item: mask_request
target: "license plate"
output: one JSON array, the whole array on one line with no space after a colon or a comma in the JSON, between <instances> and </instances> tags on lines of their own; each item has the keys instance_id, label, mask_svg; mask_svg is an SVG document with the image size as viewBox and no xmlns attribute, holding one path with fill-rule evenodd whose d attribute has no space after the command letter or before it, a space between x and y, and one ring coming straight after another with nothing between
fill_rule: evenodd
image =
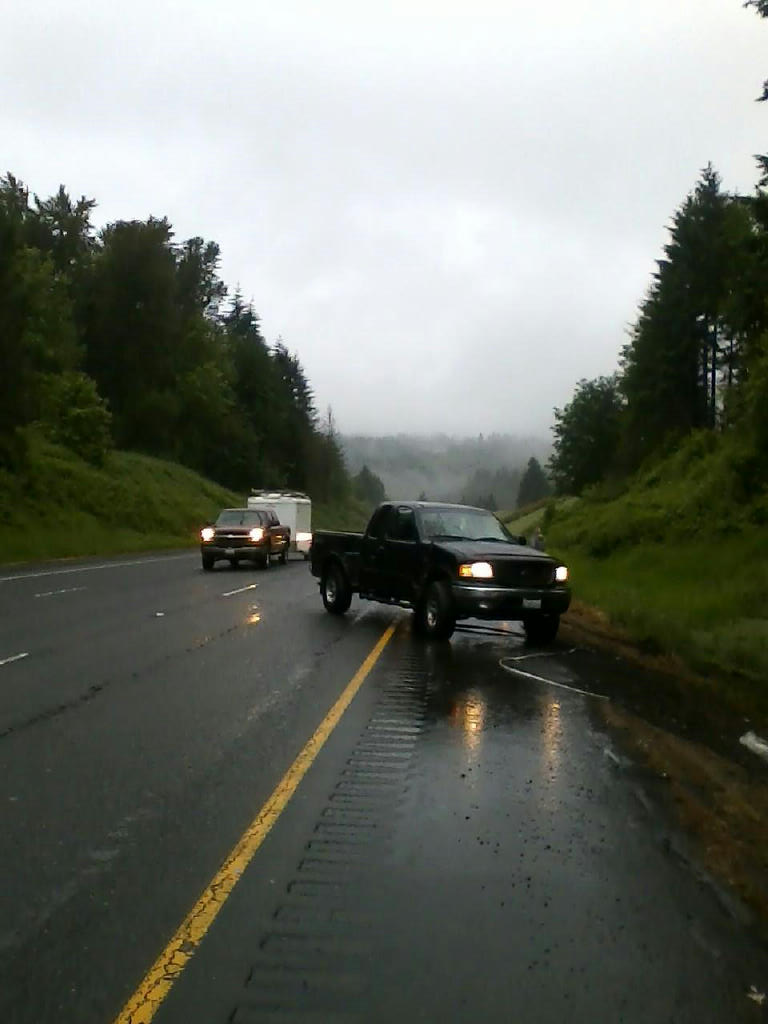
<instances>
[{"instance_id":1,"label":"license plate","mask_svg":"<svg viewBox=\"0 0 768 1024\"><path fill-rule=\"evenodd\" d=\"M226 548L224 553L226 557L227 556L233 556L234 554L234 549L230 548Z\"/></svg>"},{"instance_id":2,"label":"license plate","mask_svg":"<svg viewBox=\"0 0 768 1024\"><path fill-rule=\"evenodd\" d=\"M522 608L532 610L541 608L541 599L528 599L524 598L522 602Z\"/></svg>"}]
</instances>

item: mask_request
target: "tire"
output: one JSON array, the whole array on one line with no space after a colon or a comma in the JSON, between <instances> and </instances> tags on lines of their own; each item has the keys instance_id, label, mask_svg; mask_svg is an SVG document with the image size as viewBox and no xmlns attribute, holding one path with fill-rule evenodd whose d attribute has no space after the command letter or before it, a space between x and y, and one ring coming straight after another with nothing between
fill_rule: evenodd
<instances>
[{"instance_id":1,"label":"tire","mask_svg":"<svg viewBox=\"0 0 768 1024\"><path fill-rule=\"evenodd\" d=\"M207 553L202 555L202 568L206 571L210 571L214 569L215 560L213 556Z\"/></svg>"},{"instance_id":2,"label":"tire","mask_svg":"<svg viewBox=\"0 0 768 1024\"><path fill-rule=\"evenodd\" d=\"M259 564L263 570L268 570L271 565L271 559L270 554L268 551L261 559Z\"/></svg>"},{"instance_id":3,"label":"tire","mask_svg":"<svg viewBox=\"0 0 768 1024\"><path fill-rule=\"evenodd\" d=\"M527 618L523 623L528 644L546 645L554 642L558 631L560 619L559 614L552 614L543 613Z\"/></svg>"},{"instance_id":4,"label":"tire","mask_svg":"<svg viewBox=\"0 0 768 1024\"><path fill-rule=\"evenodd\" d=\"M288 561L288 546L286 546L280 554L279 559L281 565L286 565Z\"/></svg>"},{"instance_id":5,"label":"tire","mask_svg":"<svg viewBox=\"0 0 768 1024\"><path fill-rule=\"evenodd\" d=\"M322 578L321 589L323 603L327 611L332 614L339 615L344 614L350 607L352 596L352 590L344 571L338 563L332 563L325 571Z\"/></svg>"},{"instance_id":6,"label":"tire","mask_svg":"<svg viewBox=\"0 0 768 1024\"><path fill-rule=\"evenodd\" d=\"M424 604L422 602L414 605L412 618L411 621L411 628L413 633L418 636L423 636L425 631L424 626Z\"/></svg>"},{"instance_id":7,"label":"tire","mask_svg":"<svg viewBox=\"0 0 768 1024\"><path fill-rule=\"evenodd\" d=\"M423 601L417 607L415 613L414 628L416 632L430 639L448 640L455 630L456 620L452 600L447 584L440 581L434 581L428 585Z\"/></svg>"}]
</instances>

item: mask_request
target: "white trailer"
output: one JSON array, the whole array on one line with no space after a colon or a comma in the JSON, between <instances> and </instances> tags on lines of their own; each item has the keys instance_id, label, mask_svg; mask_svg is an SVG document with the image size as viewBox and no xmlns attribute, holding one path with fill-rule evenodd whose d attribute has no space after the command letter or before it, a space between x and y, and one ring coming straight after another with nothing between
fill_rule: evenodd
<instances>
[{"instance_id":1,"label":"white trailer","mask_svg":"<svg viewBox=\"0 0 768 1024\"><path fill-rule=\"evenodd\" d=\"M247 500L247 507L251 509L274 511L282 525L289 526L291 533L291 550L302 553L307 559L312 538L311 525L311 498L302 492L287 490L261 490L253 489Z\"/></svg>"}]
</instances>

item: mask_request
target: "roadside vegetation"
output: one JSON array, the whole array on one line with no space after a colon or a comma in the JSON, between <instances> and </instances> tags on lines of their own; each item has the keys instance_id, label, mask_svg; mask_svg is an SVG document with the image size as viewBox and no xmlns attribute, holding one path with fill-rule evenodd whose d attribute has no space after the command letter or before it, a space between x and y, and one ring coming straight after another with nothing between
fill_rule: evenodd
<instances>
[{"instance_id":1,"label":"roadside vegetation","mask_svg":"<svg viewBox=\"0 0 768 1024\"><path fill-rule=\"evenodd\" d=\"M0 358L8 371L0 379L0 559L7 561L140 550L194 543L198 526L224 504L240 503L252 487L291 488L310 493L318 525L358 526L384 487L368 468L353 479L347 470L331 410L318 414L311 386L297 357L280 338L268 345L253 304L237 290L231 295L218 273L219 245L196 236L179 242L166 218L114 222L96 231L92 223L95 200L71 197L62 185L50 198L40 198L10 173L0 178Z\"/></svg>"},{"instance_id":2,"label":"roadside vegetation","mask_svg":"<svg viewBox=\"0 0 768 1024\"><path fill-rule=\"evenodd\" d=\"M365 528L370 517L373 506L356 496L351 495L331 503L319 503L313 506L313 529L327 529L354 532L362 532Z\"/></svg>"},{"instance_id":3,"label":"roadside vegetation","mask_svg":"<svg viewBox=\"0 0 768 1024\"><path fill-rule=\"evenodd\" d=\"M10 472L24 471L29 427L98 467L112 449L136 451L183 464L228 487L244 490L254 486L289 487L308 491L320 502L342 496L350 487L330 409L322 418L315 407L312 389L298 358L279 337L271 346L264 338L255 306L237 290L231 295L218 273L220 254L217 243L197 236L178 242L167 218L113 222L96 231L92 223L95 200L71 198L63 186L50 198L40 198L10 173L0 179L0 350L4 365L14 367L0 382L0 465Z\"/></svg>"},{"instance_id":4,"label":"roadside vegetation","mask_svg":"<svg viewBox=\"0 0 768 1024\"><path fill-rule=\"evenodd\" d=\"M675 655L692 668L724 679L723 687L746 706L753 702L768 712L768 555L765 544L765 525L768 520L768 493L746 486L740 468L748 454L736 437L701 432L691 436L670 455L626 481L619 495L615 481L605 492L598 487L586 491L580 500L555 506L546 533L547 546L569 562L577 598L606 612L612 622L626 629L644 651Z\"/></svg>"},{"instance_id":5,"label":"roadside vegetation","mask_svg":"<svg viewBox=\"0 0 768 1024\"><path fill-rule=\"evenodd\" d=\"M23 472L0 472L0 561L10 562L84 555L105 555L136 551L191 546L197 542L197 530L222 507L238 501L238 495L181 466L138 453L113 452L97 467L61 446L34 437L29 440Z\"/></svg>"},{"instance_id":6,"label":"roadside vegetation","mask_svg":"<svg viewBox=\"0 0 768 1024\"><path fill-rule=\"evenodd\" d=\"M7 563L93 555L103 556L142 551L197 547L200 527L215 517L221 507L243 505L246 494L224 488L181 465L138 453L114 451L97 467L61 446L34 435L29 439L24 471L13 474L0 470L0 562ZM314 527L331 526L342 529L361 529L368 517L369 505L350 494L334 502L313 505Z\"/></svg>"},{"instance_id":7,"label":"roadside vegetation","mask_svg":"<svg viewBox=\"0 0 768 1024\"><path fill-rule=\"evenodd\" d=\"M758 156L758 182L753 195L728 194L710 164L672 217L668 240L620 355L616 374L578 382L572 400L555 413L553 453L548 466L558 498L538 512L548 548L570 563L575 596L605 612L647 651L674 654L692 667L723 681L720 688L745 706L768 707L768 555L764 537L768 518L768 156ZM761 1L745 4L766 18L768 7ZM535 525L531 517L519 526L520 532ZM768 100L768 87L758 99Z\"/></svg>"}]
</instances>

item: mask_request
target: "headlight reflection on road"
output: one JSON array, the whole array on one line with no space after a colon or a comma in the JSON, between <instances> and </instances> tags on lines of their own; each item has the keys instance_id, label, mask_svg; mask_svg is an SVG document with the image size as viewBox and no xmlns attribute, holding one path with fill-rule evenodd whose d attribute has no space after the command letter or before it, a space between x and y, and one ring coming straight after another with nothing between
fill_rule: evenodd
<instances>
[{"instance_id":1,"label":"headlight reflection on road","mask_svg":"<svg viewBox=\"0 0 768 1024\"><path fill-rule=\"evenodd\" d=\"M258 624L261 620L261 613L258 606L253 605L251 608L248 616L246 620L246 625L253 625Z\"/></svg>"},{"instance_id":2,"label":"headlight reflection on road","mask_svg":"<svg viewBox=\"0 0 768 1024\"><path fill-rule=\"evenodd\" d=\"M560 701L547 697L542 697L542 739L543 743L542 752L544 781L552 784L557 783L561 764L562 724L560 714Z\"/></svg>"},{"instance_id":3,"label":"headlight reflection on road","mask_svg":"<svg viewBox=\"0 0 768 1024\"><path fill-rule=\"evenodd\" d=\"M477 751L482 741L482 735L486 714L485 702L476 694L467 694L458 698L454 706L450 717L453 724L461 729L464 744L468 751L473 753Z\"/></svg>"}]
</instances>

